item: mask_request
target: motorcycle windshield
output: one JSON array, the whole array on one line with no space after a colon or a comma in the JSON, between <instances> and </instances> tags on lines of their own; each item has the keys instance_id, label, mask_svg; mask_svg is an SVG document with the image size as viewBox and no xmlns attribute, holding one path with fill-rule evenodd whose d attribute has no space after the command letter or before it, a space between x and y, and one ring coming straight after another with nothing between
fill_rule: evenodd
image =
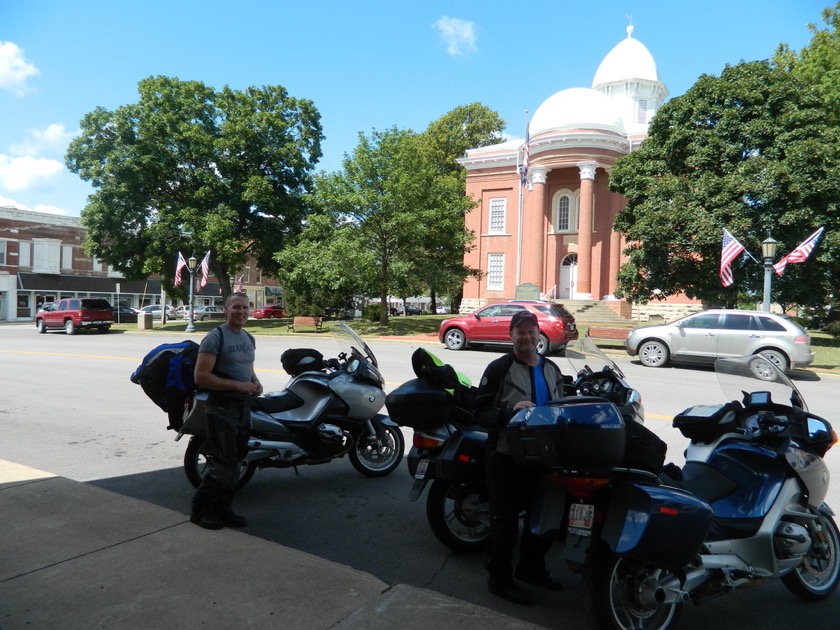
<instances>
[{"instance_id":1,"label":"motorcycle windshield","mask_svg":"<svg viewBox=\"0 0 840 630\"><path fill-rule=\"evenodd\" d=\"M378 367L378 363L374 354L370 348L346 322L340 322L334 330L338 342L341 349L348 357L357 354L361 355L367 359L374 367Z\"/></svg>"},{"instance_id":2,"label":"motorcycle windshield","mask_svg":"<svg viewBox=\"0 0 840 630\"><path fill-rule=\"evenodd\" d=\"M594 371L600 371L607 367L622 379L626 378L616 363L599 349L592 339L588 336L584 336L572 341L567 344L565 351L565 359L572 369L571 374L576 374L583 370L589 368ZM565 374L568 371L563 370Z\"/></svg>"},{"instance_id":3,"label":"motorcycle windshield","mask_svg":"<svg viewBox=\"0 0 840 630\"><path fill-rule=\"evenodd\" d=\"M759 354L750 356L720 359L715 361L715 371L720 385L727 399L762 404L772 402L783 405L790 405L807 411L805 400L799 391L783 371L778 368L773 362Z\"/></svg>"}]
</instances>

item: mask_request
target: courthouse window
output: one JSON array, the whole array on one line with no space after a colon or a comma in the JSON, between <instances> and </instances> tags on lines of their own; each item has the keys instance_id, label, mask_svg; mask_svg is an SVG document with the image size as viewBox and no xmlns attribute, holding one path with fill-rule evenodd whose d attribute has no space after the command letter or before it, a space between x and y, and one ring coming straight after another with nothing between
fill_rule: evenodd
<instances>
[{"instance_id":1,"label":"courthouse window","mask_svg":"<svg viewBox=\"0 0 840 630\"><path fill-rule=\"evenodd\" d=\"M497 253L488 254L487 279L487 290L503 290L504 270L504 254Z\"/></svg>"},{"instance_id":2,"label":"courthouse window","mask_svg":"<svg viewBox=\"0 0 840 630\"><path fill-rule=\"evenodd\" d=\"M490 199L489 208L489 233L505 233L506 207L506 198L494 198Z\"/></svg>"}]
</instances>

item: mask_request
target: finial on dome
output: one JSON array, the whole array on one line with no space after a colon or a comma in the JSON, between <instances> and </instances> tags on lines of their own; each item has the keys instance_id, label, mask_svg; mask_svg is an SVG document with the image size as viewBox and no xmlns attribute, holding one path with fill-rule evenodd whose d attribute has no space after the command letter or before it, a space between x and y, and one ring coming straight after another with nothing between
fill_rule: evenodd
<instances>
[{"instance_id":1,"label":"finial on dome","mask_svg":"<svg viewBox=\"0 0 840 630\"><path fill-rule=\"evenodd\" d=\"M628 14L626 17L627 18L629 23L627 27L626 26L627 37L631 39L634 29L633 20L632 16Z\"/></svg>"}]
</instances>

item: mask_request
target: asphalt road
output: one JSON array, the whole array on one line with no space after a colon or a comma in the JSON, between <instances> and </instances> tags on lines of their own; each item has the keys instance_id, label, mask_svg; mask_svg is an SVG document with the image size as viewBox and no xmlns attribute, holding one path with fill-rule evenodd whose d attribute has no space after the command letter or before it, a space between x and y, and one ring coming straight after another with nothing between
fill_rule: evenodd
<instances>
[{"instance_id":1,"label":"asphalt road","mask_svg":"<svg viewBox=\"0 0 840 630\"><path fill-rule=\"evenodd\" d=\"M0 325L0 457L187 513L192 490L181 467L186 440L176 443L172 432L166 431L166 418L128 378L147 350L159 343L187 337L150 333L85 334L69 337L61 333L37 334L32 325ZM344 459L321 466L261 471L237 497L236 507L251 520L247 533L368 572L391 584L402 583L428 588L551 628L585 628L578 577L551 554L548 562L568 586L564 593L537 592L537 606L519 607L487 594L481 555L453 555L434 538L426 522L424 500L410 502L407 497L411 481L403 465L386 479L365 479ZM804 627L833 629L840 614L840 594L820 604L803 604L778 583L739 591L698 607L687 605L679 627L687 630ZM646 369L622 356L615 357L631 383L643 394L649 426L669 444L669 460L681 463L685 439L669 425L672 416L692 404L722 402L713 371L702 368ZM258 338L257 370L267 390L281 389L289 377L280 369L280 353L290 347L315 347L328 357L337 355L338 345L330 336L298 335L294 337ZM418 341L370 341L390 389L413 377L409 359ZM836 403L837 378L814 375L796 379L812 411L840 426ZM477 382L486 364L500 353L488 351L451 352L436 344L428 347ZM836 480L840 480L840 446L825 458ZM840 483L829 494L828 504L839 506Z\"/></svg>"}]
</instances>

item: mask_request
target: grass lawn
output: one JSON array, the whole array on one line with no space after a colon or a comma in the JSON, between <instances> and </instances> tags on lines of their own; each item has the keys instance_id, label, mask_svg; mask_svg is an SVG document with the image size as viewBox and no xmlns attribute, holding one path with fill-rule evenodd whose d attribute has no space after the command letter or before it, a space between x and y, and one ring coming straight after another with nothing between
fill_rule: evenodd
<instances>
[{"instance_id":1,"label":"grass lawn","mask_svg":"<svg viewBox=\"0 0 840 630\"><path fill-rule=\"evenodd\" d=\"M446 315L422 315L418 316L391 316L386 327L376 322L358 320L349 323L361 337L396 337L422 335L437 332L441 321L452 316ZM815 360L810 369L840 374L840 341L827 334L814 331L810 331ZM303 328L296 333L287 331L287 319L250 319L246 329L254 335L293 336L308 332L315 333L314 328L310 330ZM186 320L178 319L163 325L157 319L154 323L152 331L183 332L186 326ZM220 319L194 323L197 332L206 333L221 323ZM622 341L598 340L598 345L604 349L622 350L623 346ZM147 331L139 331L136 324L113 325L114 330L124 330L142 333ZM337 321L324 321L324 331L328 334L331 326L335 326ZM585 335L589 326L583 323L579 325L580 334Z\"/></svg>"}]
</instances>

